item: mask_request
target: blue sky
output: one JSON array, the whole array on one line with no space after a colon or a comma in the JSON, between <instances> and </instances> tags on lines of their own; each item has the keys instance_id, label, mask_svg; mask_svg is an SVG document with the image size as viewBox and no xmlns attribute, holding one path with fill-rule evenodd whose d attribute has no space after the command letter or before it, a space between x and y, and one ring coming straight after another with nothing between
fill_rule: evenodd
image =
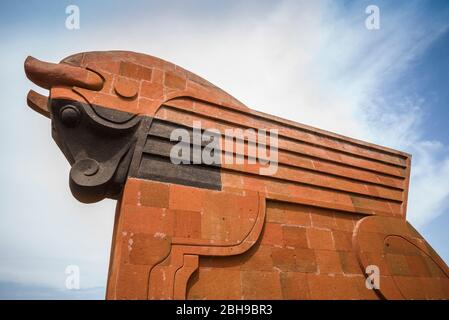
<instances>
[{"instance_id":1,"label":"blue sky","mask_svg":"<svg viewBox=\"0 0 449 320\"><path fill-rule=\"evenodd\" d=\"M82 51L123 49L151 54L179 64L218 85L252 108L339 133L413 153L412 177L408 218L445 260L449 261L449 173L449 81L449 2L433 1L176 1L54 1L0 2L2 120L0 136L2 146L0 196L0 298L73 298L100 299L104 298L115 202L108 200L89 205L80 204L71 196L68 186L69 165L51 138L49 121L26 107L26 93L30 88L47 93L33 86L23 75L23 62L27 55L50 61L58 61L71 54ZM380 30L372 31L365 29L365 7L371 3L380 7ZM65 289L66 265L79 265L81 290L69 291ZM79 5L81 22L79 31L65 29L66 5Z\"/></svg>"}]
</instances>

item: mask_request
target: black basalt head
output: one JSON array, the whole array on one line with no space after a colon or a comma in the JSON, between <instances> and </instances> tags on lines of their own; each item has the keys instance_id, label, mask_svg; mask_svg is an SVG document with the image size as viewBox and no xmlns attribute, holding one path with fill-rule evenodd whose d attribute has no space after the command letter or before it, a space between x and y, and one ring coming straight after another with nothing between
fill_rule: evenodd
<instances>
[{"instance_id":1,"label":"black basalt head","mask_svg":"<svg viewBox=\"0 0 449 320\"><path fill-rule=\"evenodd\" d=\"M133 153L138 136L142 117L129 113L70 100L55 99L50 101L50 111L52 122L52 134L53 138L72 166L69 178L71 191L75 198L84 203L90 203L99 201L105 198L111 198L116 199L119 195L126 180Z\"/></svg>"}]
</instances>

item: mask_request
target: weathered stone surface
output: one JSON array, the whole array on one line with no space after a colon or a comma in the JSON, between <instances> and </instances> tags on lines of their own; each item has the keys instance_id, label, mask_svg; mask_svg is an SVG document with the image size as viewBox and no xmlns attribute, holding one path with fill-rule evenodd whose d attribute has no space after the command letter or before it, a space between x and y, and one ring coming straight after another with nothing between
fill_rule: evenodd
<instances>
[{"instance_id":1,"label":"weathered stone surface","mask_svg":"<svg viewBox=\"0 0 449 320\"><path fill-rule=\"evenodd\" d=\"M186 70L158 58L132 52L112 51L81 53L67 58L57 65L27 58L24 70L31 81L51 91L48 98L31 91L27 99L30 107L53 121L54 137L72 166L70 185L75 196L81 201L92 202L108 197L118 200L107 292L109 299L449 299L449 269L418 233L405 221L410 171L411 156L405 153L342 136L252 110L214 85ZM191 130L199 122L203 129L218 129L219 142L219 164L176 165L170 161L171 131L182 128ZM259 137L258 129L278 129L277 170L271 174L262 174L263 161L251 162L250 142ZM380 287L374 290L366 287L366 268L375 265L379 271ZM225 130L252 129L252 133L232 145L226 144ZM198 144L201 151L205 148L204 141ZM195 149L195 142L189 142L189 148ZM264 148L272 146L269 140Z\"/></svg>"}]
</instances>

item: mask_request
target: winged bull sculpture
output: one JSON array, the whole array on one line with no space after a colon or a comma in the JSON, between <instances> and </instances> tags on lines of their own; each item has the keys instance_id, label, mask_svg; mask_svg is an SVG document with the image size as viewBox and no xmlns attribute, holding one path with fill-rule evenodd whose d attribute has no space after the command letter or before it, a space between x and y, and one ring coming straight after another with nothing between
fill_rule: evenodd
<instances>
[{"instance_id":1,"label":"winged bull sculpture","mask_svg":"<svg viewBox=\"0 0 449 320\"><path fill-rule=\"evenodd\" d=\"M80 53L66 58L59 63L47 63L28 56L25 62L25 74L35 84L50 91L48 98L30 90L26 101L31 108L51 120L52 136L71 165L69 184L73 195L82 202L91 203L107 198L117 199L117 206L107 290L107 299L447 299L449 295L449 268L424 239L406 220L407 200L411 163L409 154L314 128L253 110L202 78L176 65L148 55L122 51ZM213 162L195 161L195 151L212 156ZM276 139L259 139L269 130L276 130ZM207 138L195 139L195 130ZM262 170L273 163L276 170ZM230 130L239 137L226 135Z\"/></svg>"}]
</instances>

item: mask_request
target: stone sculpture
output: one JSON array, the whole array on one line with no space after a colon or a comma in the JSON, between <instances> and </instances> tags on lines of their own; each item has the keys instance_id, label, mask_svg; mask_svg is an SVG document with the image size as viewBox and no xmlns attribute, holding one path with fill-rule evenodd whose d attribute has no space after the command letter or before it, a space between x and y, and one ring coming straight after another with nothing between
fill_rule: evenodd
<instances>
[{"instance_id":1,"label":"stone sculpture","mask_svg":"<svg viewBox=\"0 0 449 320\"><path fill-rule=\"evenodd\" d=\"M27 101L32 109L51 119L53 137L71 165L69 188L79 201L90 203L106 198L117 199L117 205L106 299L445 299L449 298L449 268L406 219L407 199L411 161L409 154L349 138L255 111L200 77L173 64L148 55L122 51L78 53L54 64L28 57L25 62L25 73L32 82L49 90L49 98L30 90ZM244 158L244 164L233 162L181 164L173 163L169 153L175 143L170 137L176 128L193 129L196 122L203 128L217 128L221 139L219 157ZM244 147L229 149L221 134L227 129L255 129L277 129L277 171L273 174L261 174L262 160L249 164L250 136L234 143ZM190 143L189 148L207 148L202 141Z\"/></svg>"}]
</instances>

